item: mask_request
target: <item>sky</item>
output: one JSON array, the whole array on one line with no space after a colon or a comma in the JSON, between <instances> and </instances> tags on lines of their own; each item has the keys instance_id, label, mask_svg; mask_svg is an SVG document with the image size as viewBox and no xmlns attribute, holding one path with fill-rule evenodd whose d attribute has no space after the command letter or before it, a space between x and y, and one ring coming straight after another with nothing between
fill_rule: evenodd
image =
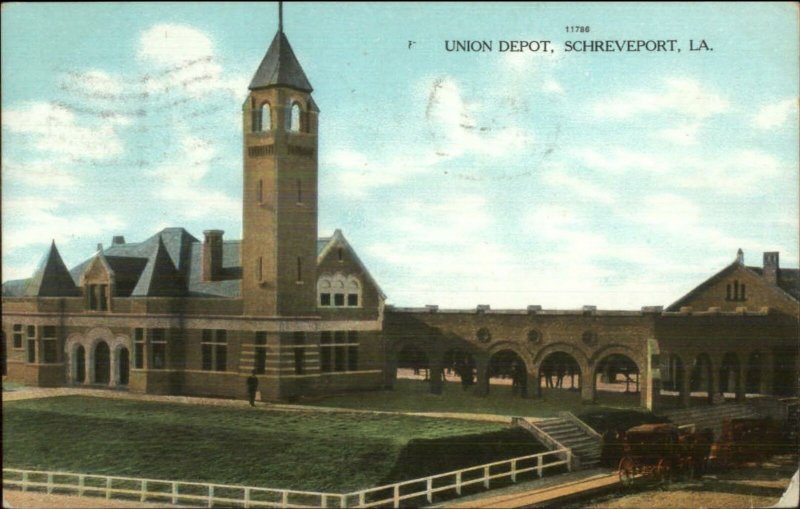
<instances>
[{"instance_id":1,"label":"sky","mask_svg":"<svg viewBox=\"0 0 800 509\"><path fill-rule=\"evenodd\" d=\"M416 306L522 308L537 304L547 308L637 309L648 305L668 305L731 262L741 247L748 265L761 265L763 251L779 251L781 267L798 267L798 11L793 3L642 4L444 3L440 4L285 3L283 28L310 81L319 107L319 234L325 236L340 228L394 305ZM135 243L166 227L182 226L200 239L204 229L223 229L227 240L241 237L242 161L242 107L248 84L277 29L277 3L129 3L2 4L2 280L30 277L53 239L68 267L79 264L118 234ZM680 52L567 52L569 41L676 40ZM500 41L550 41L547 52L500 52ZM492 52L447 52L448 41L492 41ZM705 40L708 49L690 51L690 41ZM571 26L589 27L589 32L568 32Z\"/></svg>"}]
</instances>

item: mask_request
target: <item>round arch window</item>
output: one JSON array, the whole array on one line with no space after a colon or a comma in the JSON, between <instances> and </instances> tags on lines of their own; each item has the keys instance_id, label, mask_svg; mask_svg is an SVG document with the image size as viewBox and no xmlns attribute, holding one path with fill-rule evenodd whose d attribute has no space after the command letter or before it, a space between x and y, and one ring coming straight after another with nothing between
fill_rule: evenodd
<instances>
[{"instance_id":1,"label":"round arch window","mask_svg":"<svg viewBox=\"0 0 800 509\"><path fill-rule=\"evenodd\" d=\"M542 339L542 335L539 331L535 329L532 329L528 331L527 338L529 343L532 344L537 344L541 343Z\"/></svg>"},{"instance_id":2,"label":"round arch window","mask_svg":"<svg viewBox=\"0 0 800 509\"><path fill-rule=\"evenodd\" d=\"M477 330L476 335L477 340L482 343L486 343L490 342L492 337L491 333L488 328L482 327Z\"/></svg>"}]
</instances>

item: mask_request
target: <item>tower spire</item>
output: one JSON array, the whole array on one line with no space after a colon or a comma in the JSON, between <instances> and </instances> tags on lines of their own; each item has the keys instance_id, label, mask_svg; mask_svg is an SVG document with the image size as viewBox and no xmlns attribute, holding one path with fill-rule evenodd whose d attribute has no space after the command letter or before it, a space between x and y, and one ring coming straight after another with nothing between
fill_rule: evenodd
<instances>
[{"instance_id":1,"label":"tower spire","mask_svg":"<svg viewBox=\"0 0 800 509\"><path fill-rule=\"evenodd\" d=\"M283 34L283 14L282 1L278 1L279 7L279 24L278 31Z\"/></svg>"}]
</instances>

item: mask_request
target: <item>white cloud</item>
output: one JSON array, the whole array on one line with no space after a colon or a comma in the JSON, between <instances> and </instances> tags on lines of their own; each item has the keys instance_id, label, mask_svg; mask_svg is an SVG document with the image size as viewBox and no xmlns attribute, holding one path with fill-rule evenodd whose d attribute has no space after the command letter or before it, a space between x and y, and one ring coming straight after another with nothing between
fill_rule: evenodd
<instances>
[{"instance_id":1,"label":"white cloud","mask_svg":"<svg viewBox=\"0 0 800 509\"><path fill-rule=\"evenodd\" d=\"M16 198L5 200L3 206L3 251L7 252L23 247L37 245L44 245L54 238L59 245L66 245L74 239L84 235L95 237L119 231L124 225L123 221L112 213L106 212L102 214L74 214L69 212L70 207L58 199L34 198Z\"/></svg>"},{"instance_id":2,"label":"white cloud","mask_svg":"<svg viewBox=\"0 0 800 509\"><path fill-rule=\"evenodd\" d=\"M681 114L691 118L701 120L727 111L730 106L728 100L714 91L704 87L695 80L684 78L673 78L665 80L664 88L658 91L631 91L610 99L595 104L593 110L597 117L615 119L625 119L644 114L654 114L666 112L672 112Z\"/></svg>"},{"instance_id":3,"label":"white cloud","mask_svg":"<svg viewBox=\"0 0 800 509\"><path fill-rule=\"evenodd\" d=\"M662 129L657 132L658 137L667 141L680 145L695 145L698 141L697 136L701 126L700 123L695 122L693 123L685 123L675 127Z\"/></svg>"},{"instance_id":4,"label":"white cloud","mask_svg":"<svg viewBox=\"0 0 800 509\"><path fill-rule=\"evenodd\" d=\"M94 69L83 72L73 72L66 75L62 84L62 88L74 89L82 91L86 95L100 99L109 99L123 94L125 87L124 80L120 77L98 69Z\"/></svg>"},{"instance_id":5,"label":"white cloud","mask_svg":"<svg viewBox=\"0 0 800 509\"><path fill-rule=\"evenodd\" d=\"M77 117L75 113L62 105L46 102L31 102L22 108L5 110L2 117L2 125L11 132L29 136L35 148L42 151L78 159L104 160L124 153L124 146L116 127L127 122L117 117L103 119L92 119L84 117Z\"/></svg>"},{"instance_id":6,"label":"white cloud","mask_svg":"<svg viewBox=\"0 0 800 509\"><path fill-rule=\"evenodd\" d=\"M790 120L794 120L793 127L797 128L798 102L798 98L791 98L775 103L769 104L761 108L757 114L753 118L755 126L761 129L771 129L783 126Z\"/></svg>"},{"instance_id":7,"label":"white cloud","mask_svg":"<svg viewBox=\"0 0 800 509\"><path fill-rule=\"evenodd\" d=\"M562 86L558 82L553 79L547 79L542 86L542 91L547 93L564 94L565 92Z\"/></svg>"},{"instance_id":8,"label":"white cloud","mask_svg":"<svg viewBox=\"0 0 800 509\"><path fill-rule=\"evenodd\" d=\"M554 171L545 174L544 181L555 188L569 190L579 197L584 198L588 201L606 204L612 204L615 200L615 194L586 180L582 180L558 171Z\"/></svg>"},{"instance_id":9,"label":"white cloud","mask_svg":"<svg viewBox=\"0 0 800 509\"><path fill-rule=\"evenodd\" d=\"M655 173L660 174L670 171L671 167L667 160L619 146L603 147L602 152L596 148L587 147L576 149L574 155L588 168L611 174L620 174L630 171L642 172L646 174Z\"/></svg>"},{"instance_id":10,"label":"white cloud","mask_svg":"<svg viewBox=\"0 0 800 509\"><path fill-rule=\"evenodd\" d=\"M758 194L762 192L761 188L768 180L783 175L789 176L790 168L773 156L760 150L748 149L741 149L717 158L692 156L680 158L676 161L675 166L681 173L674 175L674 182L683 188L712 189L720 193L737 195Z\"/></svg>"},{"instance_id":11,"label":"white cloud","mask_svg":"<svg viewBox=\"0 0 800 509\"><path fill-rule=\"evenodd\" d=\"M71 189L81 184L68 165L58 164L51 161L37 160L22 163L5 158L2 163L2 172L6 185L19 182L34 187L39 187L49 189L57 188L64 189Z\"/></svg>"},{"instance_id":12,"label":"white cloud","mask_svg":"<svg viewBox=\"0 0 800 509\"><path fill-rule=\"evenodd\" d=\"M185 25L157 24L141 33L137 54L140 60L153 66L157 70L144 78L143 83L146 92L159 94L172 92L185 93L193 97L201 97L216 91L225 91L242 100L247 91L247 78L227 72L218 61L213 41L209 35L195 28Z\"/></svg>"}]
</instances>

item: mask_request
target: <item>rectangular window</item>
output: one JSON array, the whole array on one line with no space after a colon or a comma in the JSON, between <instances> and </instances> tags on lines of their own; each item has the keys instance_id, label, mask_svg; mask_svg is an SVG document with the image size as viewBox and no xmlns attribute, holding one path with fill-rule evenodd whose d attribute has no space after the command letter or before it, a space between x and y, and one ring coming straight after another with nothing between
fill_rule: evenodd
<instances>
[{"instance_id":1,"label":"rectangular window","mask_svg":"<svg viewBox=\"0 0 800 509\"><path fill-rule=\"evenodd\" d=\"M347 305L351 307L356 307L359 305L358 300L358 294L348 294L347 297Z\"/></svg>"},{"instance_id":2,"label":"rectangular window","mask_svg":"<svg viewBox=\"0 0 800 509\"><path fill-rule=\"evenodd\" d=\"M227 330L212 330L204 329L202 332L202 342L201 346L202 354L202 370L209 371L227 371Z\"/></svg>"},{"instance_id":3,"label":"rectangular window","mask_svg":"<svg viewBox=\"0 0 800 509\"><path fill-rule=\"evenodd\" d=\"M332 337L331 333L327 331L322 331L320 338L320 368L322 372L331 372L333 367L332 360L332 349L331 345L332 341Z\"/></svg>"},{"instance_id":4,"label":"rectangular window","mask_svg":"<svg viewBox=\"0 0 800 509\"><path fill-rule=\"evenodd\" d=\"M144 361L145 357L144 352L144 328L134 328L134 369L144 369Z\"/></svg>"},{"instance_id":5,"label":"rectangular window","mask_svg":"<svg viewBox=\"0 0 800 509\"><path fill-rule=\"evenodd\" d=\"M257 374L264 374L266 365L266 343L267 337L266 332L256 332L255 337L255 353L254 368Z\"/></svg>"},{"instance_id":6,"label":"rectangular window","mask_svg":"<svg viewBox=\"0 0 800 509\"><path fill-rule=\"evenodd\" d=\"M35 354L36 346L36 341L30 338L27 342L27 363L36 363L36 352Z\"/></svg>"},{"instance_id":7,"label":"rectangular window","mask_svg":"<svg viewBox=\"0 0 800 509\"><path fill-rule=\"evenodd\" d=\"M358 344L359 340L358 335L358 331L348 331L348 336L347 371L354 371L358 370Z\"/></svg>"},{"instance_id":8,"label":"rectangular window","mask_svg":"<svg viewBox=\"0 0 800 509\"><path fill-rule=\"evenodd\" d=\"M297 281L300 282L302 281L302 259L299 257L297 257Z\"/></svg>"},{"instance_id":9,"label":"rectangular window","mask_svg":"<svg viewBox=\"0 0 800 509\"><path fill-rule=\"evenodd\" d=\"M321 293L320 296L320 305L323 306L330 306L331 304L331 294L329 293Z\"/></svg>"},{"instance_id":10,"label":"rectangular window","mask_svg":"<svg viewBox=\"0 0 800 509\"><path fill-rule=\"evenodd\" d=\"M299 178L296 182L297 184L297 203L301 204L303 202L302 189L302 182Z\"/></svg>"},{"instance_id":11,"label":"rectangular window","mask_svg":"<svg viewBox=\"0 0 800 509\"><path fill-rule=\"evenodd\" d=\"M258 132L262 131L262 113L260 108L252 110L252 127L251 132Z\"/></svg>"},{"instance_id":12,"label":"rectangular window","mask_svg":"<svg viewBox=\"0 0 800 509\"><path fill-rule=\"evenodd\" d=\"M166 330L160 328L158 329L150 329L151 362L150 365L151 369L166 369L166 352L167 354Z\"/></svg>"},{"instance_id":13,"label":"rectangular window","mask_svg":"<svg viewBox=\"0 0 800 509\"><path fill-rule=\"evenodd\" d=\"M293 344L295 345L294 352L294 362L295 374L304 374L304 368L305 350L303 345L305 344L305 334L302 332L294 332L293 337Z\"/></svg>"},{"instance_id":14,"label":"rectangular window","mask_svg":"<svg viewBox=\"0 0 800 509\"><path fill-rule=\"evenodd\" d=\"M55 326L43 326L42 342L43 350L42 355L43 358L42 363L57 363L57 331Z\"/></svg>"},{"instance_id":15,"label":"rectangular window","mask_svg":"<svg viewBox=\"0 0 800 509\"><path fill-rule=\"evenodd\" d=\"M337 306L344 306L345 301L345 297L344 294L340 293L336 293L335 295L334 293L334 305Z\"/></svg>"},{"instance_id":16,"label":"rectangular window","mask_svg":"<svg viewBox=\"0 0 800 509\"><path fill-rule=\"evenodd\" d=\"M31 339L36 337L36 327L32 325L28 325L30 326L27 326L27 336L30 340Z\"/></svg>"},{"instance_id":17,"label":"rectangular window","mask_svg":"<svg viewBox=\"0 0 800 509\"><path fill-rule=\"evenodd\" d=\"M258 179L257 184L257 190L256 194L257 202L260 204L264 203L263 202L263 181Z\"/></svg>"},{"instance_id":18,"label":"rectangular window","mask_svg":"<svg viewBox=\"0 0 800 509\"><path fill-rule=\"evenodd\" d=\"M256 280L259 282L263 281L263 272L262 274L263 266L263 262L262 257L258 257L256 261Z\"/></svg>"},{"instance_id":19,"label":"rectangular window","mask_svg":"<svg viewBox=\"0 0 800 509\"><path fill-rule=\"evenodd\" d=\"M23 348L23 324L13 324L13 347L19 349Z\"/></svg>"},{"instance_id":20,"label":"rectangular window","mask_svg":"<svg viewBox=\"0 0 800 509\"><path fill-rule=\"evenodd\" d=\"M89 304L89 309L93 310L98 308L97 307L97 302L95 290L95 285L88 285L87 289Z\"/></svg>"},{"instance_id":21,"label":"rectangular window","mask_svg":"<svg viewBox=\"0 0 800 509\"><path fill-rule=\"evenodd\" d=\"M347 337L345 331L334 331L334 342L336 345L334 355L334 371L340 372L346 370L346 347Z\"/></svg>"},{"instance_id":22,"label":"rectangular window","mask_svg":"<svg viewBox=\"0 0 800 509\"><path fill-rule=\"evenodd\" d=\"M99 309L102 311L106 311L108 308L108 300L107 291L108 285L99 285Z\"/></svg>"}]
</instances>

